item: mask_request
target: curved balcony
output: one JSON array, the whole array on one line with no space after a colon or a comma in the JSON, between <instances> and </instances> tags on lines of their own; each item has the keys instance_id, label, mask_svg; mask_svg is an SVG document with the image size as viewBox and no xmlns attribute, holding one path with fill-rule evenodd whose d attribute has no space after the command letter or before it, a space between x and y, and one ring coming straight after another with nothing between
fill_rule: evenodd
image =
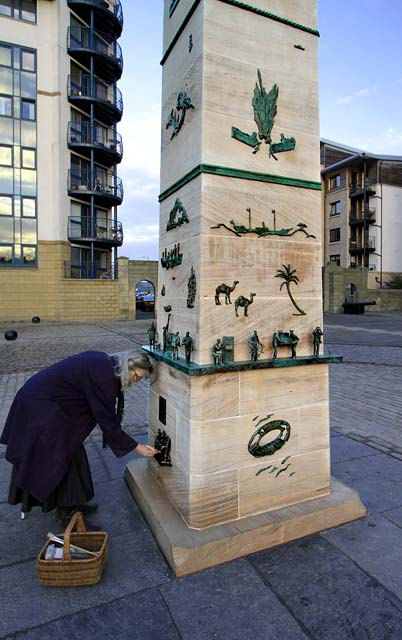
<instances>
[{"instance_id":1,"label":"curved balcony","mask_svg":"<svg viewBox=\"0 0 402 640\"><path fill-rule=\"evenodd\" d=\"M94 150L94 154L95 162L109 167L122 161L123 150L122 137L115 129L96 124L93 125L88 122L69 122L68 127L67 141L69 149L77 151L83 156L89 158L91 154L91 150Z\"/></svg>"},{"instance_id":2,"label":"curved balcony","mask_svg":"<svg viewBox=\"0 0 402 640\"><path fill-rule=\"evenodd\" d=\"M69 102L89 115L92 103L94 107L94 117L107 125L111 125L121 120L123 112L123 101L121 91L115 86L108 86L95 78L91 79L90 75L70 75L68 78L68 87L67 89Z\"/></svg>"},{"instance_id":3,"label":"curved balcony","mask_svg":"<svg viewBox=\"0 0 402 640\"><path fill-rule=\"evenodd\" d=\"M95 75L103 79L110 84L120 79L123 69L123 58L120 45L116 42L111 43L107 42L106 35L99 32L96 32L87 27L80 26L68 27L67 38L67 48L70 56L79 63L86 67L90 67L90 59L93 58L94 62L94 71Z\"/></svg>"},{"instance_id":4,"label":"curved balcony","mask_svg":"<svg viewBox=\"0 0 402 640\"><path fill-rule=\"evenodd\" d=\"M68 229L67 233L69 241L94 242L98 245L121 246L123 242L123 228L121 222L98 217L95 220L90 217L70 216L68 220Z\"/></svg>"},{"instance_id":5,"label":"curved balcony","mask_svg":"<svg viewBox=\"0 0 402 640\"><path fill-rule=\"evenodd\" d=\"M123 13L120 0L67 0L67 6L86 22L90 22L91 11L93 11L94 23L95 29L103 31L107 36L109 40L116 39L121 35L123 27Z\"/></svg>"},{"instance_id":6,"label":"curved balcony","mask_svg":"<svg viewBox=\"0 0 402 640\"><path fill-rule=\"evenodd\" d=\"M109 258L105 264L99 261L83 261L75 263L70 261L64 261L64 278L81 279L117 280L117 264L114 260Z\"/></svg>"},{"instance_id":7,"label":"curved balcony","mask_svg":"<svg viewBox=\"0 0 402 640\"><path fill-rule=\"evenodd\" d=\"M376 181L375 179L366 179L365 184L363 180L357 181L352 181L349 185L349 194L350 198L358 198L363 196L365 192L367 196L375 195L376 191L375 187Z\"/></svg>"},{"instance_id":8,"label":"curved balcony","mask_svg":"<svg viewBox=\"0 0 402 640\"><path fill-rule=\"evenodd\" d=\"M97 171L92 172L83 169L80 173L69 169L68 178L68 190L69 196L87 200L94 196L97 204L108 207L120 205L123 200L123 189L122 180L110 173Z\"/></svg>"},{"instance_id":9,"label":"curved balcony","mask_svg":"<svg viewBox=\"0 0 402 640\"><path fill-rule=\"evenodd\" d=\"M354 211L350 211L349 224L356 226L361 226L373 224L376 222L376 211L372 209L366 209L364 212L358 213Z\"/></svg>"}]
</instances>

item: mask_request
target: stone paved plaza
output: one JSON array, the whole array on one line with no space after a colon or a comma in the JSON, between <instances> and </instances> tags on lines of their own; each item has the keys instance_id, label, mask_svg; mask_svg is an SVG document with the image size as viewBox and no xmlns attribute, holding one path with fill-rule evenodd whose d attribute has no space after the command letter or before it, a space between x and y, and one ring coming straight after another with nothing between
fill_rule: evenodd
<instances>
[{"instance_id":1,"label":"stone paved plaza","mask_svg":"<svg viewBox=\"0 0 402 640\"><path fill-rule=\"evenodd\" d=\"M175 640L272 640L401 640L402 634L402 431L401 420L402 314L367 314L363 316L327 316L324 329L325 349L344 356L344 363L331 366L332 473L358 491L369 512L366 519L243 558L185 578L173 578L122 478L127 459L116 459L109 449L102 449L100 430L95 430L86 443L100 510L92 520L110 533L110 556L102 580L97 586L74 589L48 589L40 586L35 579L35 558L49 530L58 530L54 516L34 511L22 522L17 508L6 504L10 467L4 458L4 447L0 447L0 638L22 638L26 640L102 639ZM147 321L104 324L0 323L0 428L16 390L34 372L66 356L89 348L113 352L144 344ZM146 441L147 382L143 382L129 392L124 428ZM15 342L6 342L1 335L8 328L17 329L19 336Z\"/></svg>"}]
</instances>

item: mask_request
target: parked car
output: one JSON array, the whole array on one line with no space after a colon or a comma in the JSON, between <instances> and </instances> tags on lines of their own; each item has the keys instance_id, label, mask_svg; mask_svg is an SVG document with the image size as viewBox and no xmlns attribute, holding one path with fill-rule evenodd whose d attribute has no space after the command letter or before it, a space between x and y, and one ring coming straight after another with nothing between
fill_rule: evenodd
<instances>
[{"instance_id":1,"label":"parked car","mask_svg":"<svg viewBox=\"0 0 402 640\"><path fill-rule=\"evenodd\" d=\"M155 299L154 292L149 292L143 296L142 305L142 309L145 311L149 311L153 312L154 311L155 303Z\"/></svg>"},{"instance_id":2,"label":"parked car","mask_svg":"<svg viewBox=\"0 0 402 640\"><path fill-rule=\"evenodd\" d=\"M147 311L154 311L155 303L155 299L154 292L149 291L137 290L136 293L136 309Z\"/></svg>"}]
</instances>

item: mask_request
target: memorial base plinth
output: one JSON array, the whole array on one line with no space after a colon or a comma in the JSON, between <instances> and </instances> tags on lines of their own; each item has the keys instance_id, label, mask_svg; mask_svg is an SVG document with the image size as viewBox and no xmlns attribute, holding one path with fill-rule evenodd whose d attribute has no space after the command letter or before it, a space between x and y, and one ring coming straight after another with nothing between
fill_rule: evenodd
<instances>
[{"instance_id":1,"label":"memorial base plinth","mask_svg":"<svg viewBox=\"0 0 402 640\"><path fill-rule=\"evenodd\" d=\"M357 492L332 477L331 483L331 495L305 501L293 506L282 508L199 530L189 528L174 508L158 484L148 470L147 460L130 462L127 466L125 477L128 486L139 506L169 565L176 576L186 575L259 551L364 517L367 512Z\"/></svg>"}]
</instances>

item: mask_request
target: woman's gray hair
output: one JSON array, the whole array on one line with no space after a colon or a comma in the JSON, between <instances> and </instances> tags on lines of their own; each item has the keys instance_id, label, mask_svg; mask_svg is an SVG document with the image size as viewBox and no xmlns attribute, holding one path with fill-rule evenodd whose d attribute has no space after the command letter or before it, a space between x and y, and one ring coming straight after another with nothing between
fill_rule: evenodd
<instances>
[{"instance_id":1,"label":"woman's gray hair","mask_svg":"<svg viewBox=\"0 0 402 640\"><path fill-rule=\"evenodd\" d=\"M152 365L150 360L146 354L141 352L129 350L129 351L118 352L110 355L115 361L114 371L116 376L120 378L121 383L121 387L124 393L129 388L132 383L129 372L136 369L142 369L148 371L150 376L154 373L154 368Z\"/></svg>"}]
</instances>

